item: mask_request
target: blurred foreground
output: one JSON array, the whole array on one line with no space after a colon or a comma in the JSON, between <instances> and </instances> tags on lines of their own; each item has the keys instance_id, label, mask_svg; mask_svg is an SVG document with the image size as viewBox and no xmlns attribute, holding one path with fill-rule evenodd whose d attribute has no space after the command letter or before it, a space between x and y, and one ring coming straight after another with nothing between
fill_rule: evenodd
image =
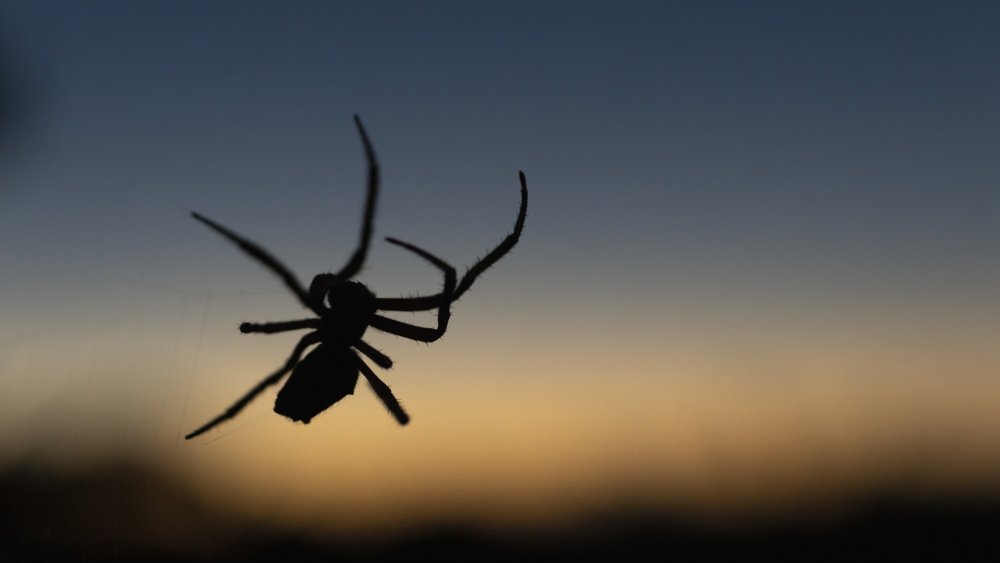
<instances>
[{"instance_id":1,"label":"blurred foreground","mask_svg":"<svg viewBox=\"0 0 1000 563\"><path fill-rule=\"evenodd\" d=\"M64 473L26 465L8 468L0 474L0 561L123 560L166 560L236 561L303 560L373 561L405 559L470 561L547 560L663 560L680 555L728 559L749 554L776 555L810 560L911 558L995 560L1000 556L1000 498L909 498L891 491L876 491L832 509L767 518L765 523L752 515L723 522L686 518L663 510L621 505L557 528L502 533L460 522L434 522L388 537L307 536L294 530L252 523L198 501L182 484L132 462L122 462L82 472Z\"/></svg>"}]
</instances>

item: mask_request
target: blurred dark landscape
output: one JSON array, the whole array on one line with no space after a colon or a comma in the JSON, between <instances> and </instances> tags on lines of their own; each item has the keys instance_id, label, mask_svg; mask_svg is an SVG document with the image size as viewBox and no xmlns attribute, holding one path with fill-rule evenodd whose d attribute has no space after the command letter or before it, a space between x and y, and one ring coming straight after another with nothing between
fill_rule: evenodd
<instances>
[{"instance_id":1,"label":"blurred dark landscape","mask_svg":"<svg viewBox=\"0 0 1000 563\"><path fill-rule=\"evenodd\" d=\"M26 465L6 469L0 478L2 517L0 561L279 561L381 561L406 560L462 561L561 560L583 561L664 560L669 558L728 559L756 555L802 560L995 560L1000 556L1000 499L944 497L916 501L894 492L875 492L831 514L806 514L755 525L751 522L722 524L699 523L662 511L623 506L581 520L578 525L557 532L504 534L461 523L437 523L385 538L308 537L231 517L197 500L181 484L129 461L82 472L65 473Z\"/></svg>"}]
</instances>

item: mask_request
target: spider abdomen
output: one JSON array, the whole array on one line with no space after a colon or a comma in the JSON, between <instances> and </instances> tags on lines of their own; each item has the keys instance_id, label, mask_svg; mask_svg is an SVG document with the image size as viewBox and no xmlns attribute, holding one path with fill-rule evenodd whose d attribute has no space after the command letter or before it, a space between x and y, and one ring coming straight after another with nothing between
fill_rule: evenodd
<instances>
[{"instance_id":1,"label":"spider abdomen","mask_svg":"<svg viewBox=\"0 0 1000 563\"><path fill-rule=\"evenodd\" d=\"M346 396L353 394L359 374L358 359L354 352L348 348L324 344L320 344L297 364L291 375L278 394L274 407L274 411L295 421L301 421L308 424L312 418Z\"/></svg>"}]
</instances>

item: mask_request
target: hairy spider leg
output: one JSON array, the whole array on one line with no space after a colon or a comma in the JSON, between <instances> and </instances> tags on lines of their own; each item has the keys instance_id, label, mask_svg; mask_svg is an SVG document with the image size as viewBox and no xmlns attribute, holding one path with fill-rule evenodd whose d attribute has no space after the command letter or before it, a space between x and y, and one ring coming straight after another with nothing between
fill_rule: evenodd
<instances>
[{"instance_id":1,"label":"hairy spider leg","mask_svg":"<svg viewBox=\"0 0 1000 563\"><path fill-rule=\"evenodd\" d=\"M392 359L362 340L357 340L352 346L373 361L380 367L384 369L390 369L393 364Z\"/></svg>"},{"instance_id":2,"label":"hairy spider leg","mask_svg":"<svg viewBox=\"0 0 1000 563\"><path fill-rule=\"evenodd\" d=\"M505 237L501 243L468 270L456 290L455 300L467 291L471 286L475 279L511 250L517 243L523 228L526 217L527 203L527 195L526 180L523 171L519 171L521 201L518 214L513 231Z\"/></svg>"},{"instance_id":3,"label":"hairy spider leg","mask_svg":"<svg viewBox=\"0 0 1000 563\"><path fill-rule=\"evenodd\" d=\"M422 327L402 322L379 315L374 315L370 324L372 328L414 340L425 342L432 342L438 339L445 333L450 317L450 306L453 301L452 296L455 290L456 276L455 269L449 264L430 253L416 246L387 236L387 241L417 254L439 268L444 273L445 281L441 295L446 296L438 301L437 328Z\"/></svg>"},{"instance_id":4,"label":"hairy spider leg","mask_svg":"<svg viewBox=\"0 0 1000 563\"><path fill-rule=\"evenodd\" d=\"M321 313L314 305L308 294L296 277L291 271L262 247L210 219L196 212L192 212L192 216L197 220L203 223L234 243L243 251L279 276L286 285L304 306L319 314Z\"/></svg>"},{"instance_id":5,"label":"hairy spider leg","mask_svg":"<svg viewBox=\"0 0 1000 563\"><path fill-rule=\"evenodd\" d=\"M189 440L204 433L225 421L233 418L248 404L268 387L277 383L299 362L305 350L310 346L317 344L321 341L319 332L311 332L301 338L286 362L281 368L261 381L241 398L233 404L221 414L184 437Z\"/></svg>"},{"instance_id":6,"label":"hairy spider leg","mask_svg":"<svg viewBox=\"0 0 1000 563\"><path fill-rule=\"evenodd\" d=\"M365 376L374 392L390 412L396 419L400 425L406 425L410 419L408 415L403 409L399 402L392 393L388 385L384 383L362 359L357 358L358 367L363 375Z\"/></svg>"},{"instance_id":7,"label":"hairy spider leg","mask_svg":"<svg viewBox=\"0 0 1000 563\"><path fill-rule=\"evenodd\" d=\"M366 258L373 229L374 217L380 179L380 171L376 156L366 131L359 116L355 113L354 120L362 142L368 166L367 173L367 192L360 236L359 245L345 265L335 274L326 273L315 276L312 281L309 290L310 297L321 309L323 301L331 287L338 282L350 280L358 274Z\"/></svg>"},{"instance_id":8,"label":"hairy spider leg","mask_svg":"<svg viewBox=\"0 0 1000 563\"><path fill-rule=\"evenodd\" d=\"M469 268L454 292L451 301L457 301L472 285L476 278L495 263L515 246L518 241L522 231L526 217L527 203L527 192L525 174L519 171L521 199L520 207L513 231L506 236L501 242L483 258ZM434 295L413 297L387 298L376 298L376 305L379 310L392 311L425 311L437 308L444 294L440 293Z\"/></svg>"},{"instance_id":9,"label":"hairy spider leg","mask_svg":"<svg viewBox=\"0 0 1000 563\"><path fill-rule=\"evenodd\" d=\"M315 318L298 320L266 323L249 323L245 322L240 325L240 331L244 333L257 333L270 334L303 329L320 329L323 320ZM371 359L380 367L387 369L391 368L393 364L391 359L383 353L365 342L360 340L352 345L359 351Z\"/></svg>"},{"instance_id":10,"label":"hairy spider leg","mask_svg":"<svg viewBox=\"0 0 1000 563\"><path fill-rule=\"evenodd\" d=\"M336 275L337 280L349 280L357 275L366 257L373 228L375 207L380 179L380 172L376 156L369 138L359 116L355 114L354 120L363 144L368 165L367 178L367 194L359 245L350 259Z\"/></svg>"},{"instance_id":11,"label":"hairy spider leg","mask_svg":"<svg viewBox=\"0 0 1000 563\"><path fill-rule=\"evenodd\" d=\"M305 329L319 329L323 320L316 318L310 318L300 320L260 323L253 323L245 322L240 324L239 329L243 334L254 333L272 334L289 331Z\"/></svg>"}]
</instances>

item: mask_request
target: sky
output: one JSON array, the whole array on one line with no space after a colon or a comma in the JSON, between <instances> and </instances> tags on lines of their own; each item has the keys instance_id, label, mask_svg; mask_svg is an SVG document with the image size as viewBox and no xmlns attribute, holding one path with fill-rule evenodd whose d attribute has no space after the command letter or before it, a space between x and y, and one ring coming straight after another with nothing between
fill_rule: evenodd
<instances>
[{"instance_id":1,"label":"sky","mask_svg":"<svg viewBox=\"0 0 1000 563\"><path fill-rule=\"evenodd\" d=\"M558 526L608 507L643 504L699 517L748 519L827 506L876 490L911 495L1000 492L1000 346L1000 198L998 169L1000 76L999 5L991 2L60 2L44 0L0 4L0 208L0 464L30 463L72 472L122 458L141 460L190 489L216 512L315 534L375 534L441 520L510 529ZM296 335L240 335L238 323L303 318L303 309L274 276L189 216L197 210L265 246L304 279L341 268L358 242L366 163L351 116L363 119L383 170L374 244L359 278L381 296L431 293L442 284L434 268L380 239L392 235L425 247L462 269L509 233L518 211L518 170L528 177L528 217L520 242L455 305L448 334L429 346L369 331L370 341L394 359L394 368L379 371L413 418L400 428L365 386L304 427L272 413L273 392L261 396L236 419L191 442L181 437L211 418L286 360ZM403 314L401 320L432 324L431 316Z\"/></svg>"}]
</instances>

